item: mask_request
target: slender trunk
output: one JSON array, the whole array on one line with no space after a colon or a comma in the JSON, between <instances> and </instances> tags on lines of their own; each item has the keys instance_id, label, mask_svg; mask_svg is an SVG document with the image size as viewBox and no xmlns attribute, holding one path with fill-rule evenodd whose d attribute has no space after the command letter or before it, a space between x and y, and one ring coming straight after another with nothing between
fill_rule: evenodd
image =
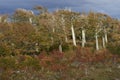
<instances>
[{"instance_id":1,"label":"slender trunk","mask_svg":"<svg viewBox=\"0 0 120 80\"><path fill-rule=\"evenodd\" d=\"M5 19L4 19L3 23L4 21L4 23L8 21Z\"/></svg>"},{"instance_id":2,"label":"slender trunk","mask_svg":"<svg viewBox=\"0 0 120 80\"><path fill-rule=\"evenodd\" d=\"M29 18L29 22L32 23L32 18Z\"/></svg>"},{"instance_id":3,"label":"slender trunk","mask_svg":"<svg viewBox=\"0 0 120 80\"><path fill-rule=\"evenodd\" d=\"M73 45L76 46L76 42L74 29L73 26L73 25L72 23L71 29L72 33Z\"/></svg>"},{"instance_id":4,"label":"slender trunk","mask_svg":"<svg viewBox=\"0 0 120 80\"><path fill-rule=\"evenodd\" d=\"M37 46L35 50L37 52L39 52L39 48Z\"/></svg>"},{"instance_id":5,"label":"slender trunk","mask_svg":"<svg viewBox=\"0 0 120 80\"><path fill-rule=\"evenodd\" d=\"M53 26L53 31L52 29L53 33L55 32L55 28Z\"/></svg>"},{"instance_id":6,"label":"slender trunk","mask_svg":"<svg viewBox=\"0 0 120 80\"><path fill-rule=\"evenodd\" d=\"M35 47L35 51L38 52L39 52L38 42L37 44L36 42Z\"/></svg>"},{"instance_id":7,"label":"slender trunk","mask_svg":"<svg viewBox=\"0 0 120 80\"><path fill-rule=\"evenodd\" d=\"M59 51L62 52L62 46L63 45L59 44Z\"/></svg>"},{"instance_id":8,"label":"slender trunk","mask_svg":"<svg viewBox=\"0 0 120 80\"><path fill-rule=\"evenodd\" d=\"M105 42L108 43L107 32L105 29Z\"/></svg>"},{"instance_id":9,"label":"slender trunk","mask_svg":"<svg viewBox=\"0 0 120 80\"><path fill-rule=\"evenodd\" d=\"M82 33L82 47L84 47L86 42L85 34L85 30L83 28Z\"/></svg>"},{"instance_id":10,"label":"slender trunk","mask_svg":"<svg viewBox=\"0 0 120 80\"><path fill-rule=\"evenodd\" d=\"M64 30L65 38L65 42L68 42L67 34L66 33L65 27L64 25Z\"/></svg>"},{"instance_id":11,"label":"slender trunk","mask_svg":"<svg viewBox=\"0 0 120 80\"><path fill-rule=\"evenodd\" d=\"M105 38L103 37L102 36L103 48L105 48Z\"/></svg>"},{"instance_id":12,"label":"slender trunk","mask_svg":"<svg viewBox=\"0 0 120 80\"><path fill-rule=\"evenodd\" d=\"M68 42L67 34L66 33L65 28L64 26L64 30L65 38L65 42Z\"/></svg>"},{"instance_id":13,"label":"slender trunk","mask_svg":"<svg viewBox=\"0 0 120 80\"><path fill-rule=\"evenodd\" d=\"M88 76L88 70L89 69L85 68L85 75Z\"/></svg>"},{"instance_id":14,"label":"slender trunk","mask_svg":"<svg viewBox=\"0 0 120 80\"><path fill-rule=\"evenodd\" d=\"M67 34L66 33L65 26L63 26L64 33L65 37L65 42L68 42Z\"/></svg>"},{"instance_id":15,"label":"slender trunk","mask_svg":"<svg viewBox=\"0 0 120 80\"><path fill-rule=\"evenodd\" d=\"M2 21L0 16L0 18L0 24Z\"/></svg>"},{"instance_id":16,"label":"slender trunk","mask_svg":"<svg viewBox=\"0 0 120 80\"><path fill-rule=\"evenodd\" d=\"M65 27L64 23L65 21L63 17L62 16L62 21L63 29L65 37L65 42L68 42L68 40Z\"/></svg>"},{"instance_id":17,"label":"slender trunk","mask_svg":"<svg viewBox=\"0 0 120 80\"><path fill-rule=\"evenodd\" d=\"M99 50L98 38L98 34L96 32L95 36L96 42L96 50Z\"/></svg>"},{"instance_id":18,"label":"slender trunk","mask_svg":"<svg viewBox=\"0 0 120 80\"><path fill-rule=\"evenodd\" d=\"M68 39L66 35L65 38L65 42L68 42Z\"/></svg>"},{"instance_id":19,"label":"slender trunk","mask_svg":"<svg viewBox=\"0 0 120 80\"><path fill-rule=\"evenodd\" d=\"M54 43L54 39L52 35L51 37L52 45ZM55 28L53 26L52 32L55 33Z\"/></svg>"}]
</instances>

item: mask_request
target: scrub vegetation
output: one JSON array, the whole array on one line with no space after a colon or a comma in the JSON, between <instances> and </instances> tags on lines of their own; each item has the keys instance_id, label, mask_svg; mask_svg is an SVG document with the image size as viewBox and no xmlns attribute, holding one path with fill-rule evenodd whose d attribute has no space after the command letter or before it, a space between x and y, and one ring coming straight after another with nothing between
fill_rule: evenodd
<instances>
[{"instance_id":1,"label":"scrub vegetation","mask_svg":"<svg viewBox=\"0 0 120 80\"><path fill-rule=\"evenodd\" d=\"M40 6L36 6L34 9L39 12L35 15L32 11L23 9L17 9L14 13L14 14L10 16L5 14L0 16L0 80L119 80L120 78L120 25L120 21L102 13L88 12L90 13L83 13L75 12L69 9L63 9L57 10L53 12L49 12L48 13L47 8Z\"/></svg>"}]
</instances>

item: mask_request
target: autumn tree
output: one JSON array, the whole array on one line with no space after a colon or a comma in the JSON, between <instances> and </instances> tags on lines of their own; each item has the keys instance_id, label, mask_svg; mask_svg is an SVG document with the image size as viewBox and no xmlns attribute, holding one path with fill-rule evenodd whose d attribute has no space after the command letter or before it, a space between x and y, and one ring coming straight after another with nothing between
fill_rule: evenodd
<instances>
[{"instance_id":1,"label":"autumn tree","mask_svg":"<svg viewBox=\"0 0 120 80\"><path fill-rule=\"evenodd\" d=\"M34 15L32 11L30 10L23 9L19 8L21 9L17 9L14 14L12 18L14 22L28 22L32 23L32 18Z\"/></svg>"}]
</instances>

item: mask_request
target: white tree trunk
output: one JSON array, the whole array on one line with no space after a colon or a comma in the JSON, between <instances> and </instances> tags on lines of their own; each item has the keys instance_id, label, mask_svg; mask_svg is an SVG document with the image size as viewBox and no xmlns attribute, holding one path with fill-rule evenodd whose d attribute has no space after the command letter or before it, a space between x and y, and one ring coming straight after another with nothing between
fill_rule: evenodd
<instances>
[{"instance_id":1,"label":"white tree trunk","mask_svg":"<svg viewBox=\"0 0 120 80\"><path fill-rule=\"evenodd\" d=\"M108 43L107 32L105 29L105 42Z\"/></svg>"},{"instance_id":2,"label":"white tree trunk","mask_svg":"<svg viewBox=\"0 0 120 80\"><path fill-rule=\"evenodd\" d=\"M29 18L29 21L32 25L32 18Z\"/></svg>"},{"instance_id":3,"label":"white tree trunk","mask_svg":"<svg viewBox=\"0 0 120 80\"><path fill-rule=\"evenodd\" d=\"M105 48L105 38L103 37L102 36L103 48Z\"/></svg>"},{"instance_id":4,"label":"white tree trunk","mask_svg":"<svg viewBox=\"0 0 120 80\"><path fill-rule=\"evenodd\" d=\"M63 24L63 28L65 36L65 42L68 42L67 34L66 33L65 26Z\"/></svg>"},{"instance_id":5,"label":"white tree trunk","mask_svg":"<svg viewBox=\"0 0 120 80\"><path fill-rule=\"evenodd\" d=\"M62 18L62 23L65 36L65 42L68 42L68 40L66 32L65 25L64 26L65 21L63 17Z\"/></svg>"},{"instance_id":6,"label":"white tree trunk","mask_svg":"<svg viewBox=\"0 0 120 80\"><path fill-rule=\"evenodd\" d=\"M85 30L83 28L82 33L82 47L84 47L86 42L85 34Z\"/></svg>"},{"instance_id":7,"label":"white tree trunk","mask_svg":"<svg viewBox=\"0 0 120 80\"><path fill-rule=\"evenodd\" d=\"M8 21L5 19L4 19L3 23L4 21L4 23Z\"/></svg>"},{"instance_id":8,"label":"white tree trunk","mask_svg":"<svg viewBox=\"0 0 120 80\"><path fill-rule=\"evenodd\" d=\"M0 24L2 22L2 18L0 16Z\"/></svg>"},{"instance_id":9,"label":"white tree trunk","mask_svg":"<svg viewBox=\"0 0 120 80\"><path fill-rule=\"evenodd\" d=\"M51 37L52 45L54 43L54 39L52 35ZM53 26L52 31L54 34L55 32L55 28Z\"/></svg>"},{"instance_id":10,"label":"white tree trunk","mask_svg":"<svg viewBox=\"0 0 120 80\"><path fill-rule=\"evenodd\" d=\"M35 49L36 52L39 52L39 48L37 46Z\"/></svg>"},{"instance_id":11,"label":"white tree trunk","mask_svg":"<svg viewBox=\"0 0 120 80\"><path fill-rule=\"evenodd\" d=\"M53 26L53 31L52 29L53 33L55 32L55 28Z\"/></svg>"},{"instance_id":12,"label":"white tree trunk","mask_svg":"<svg viewBox=\"0 0 120 80\"><path fill-rule=\"evenodd\" d=\"M73 45L76 46L76 41L75 34L73 26L73 24L71 25L72 37L73 41Z\"/></svg>"},{"instance_id":13,"label":"white tree trunk","mask_svg":"<svg viewBox=\"0 0 120 80\"><path fill-rule=\"evenodd\" d=\"M65 37L65 41L68 42L68 39L66 35Z\"/></svg>"},{"instance_id":14,"label":"white tree trunk","mask_svg":"<svg viewBox=\"0 0 120 80\"><path fill-rule=\"evenodd\" d=\"M65 40L65 42L68 42L67 34L66 33L65 26L62 28L64 28Z\"/></svg>"},{"instance_id":15,"label":"white tree trunk","mask_svg":"<svg viewBox=\"0 0 120 80\"><path fill-rule=\"evenodd\" d=\"M62 45L60 43L59 47L59 51L62 52Z\"/></svg>"},{"instance_id":16,"label":"white tree trunk","mask_svg":"<svg viewBox=\"0 0 120 80\"><path fill-rule=\"evenodd\" d=\"M96 42L96 50L99 50L99 46L98 39L98 34L96 32L95 36Z\"/></svg>"}]
</instances>

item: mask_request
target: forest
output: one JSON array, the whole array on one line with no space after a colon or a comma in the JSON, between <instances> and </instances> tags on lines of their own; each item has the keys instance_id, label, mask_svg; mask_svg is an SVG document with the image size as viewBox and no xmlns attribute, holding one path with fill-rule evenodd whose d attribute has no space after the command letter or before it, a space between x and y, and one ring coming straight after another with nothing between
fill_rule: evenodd
<instances>
[{"instance_id":1,"label":"forest","mask_svg":"<svg viewBox=\"0 0 120 80\"><path fill-rule=\"evenodd\" d=\"M37 6L33 8L36 13L32 12L34 11L19 8L19 9L14 10L16 11L11 15L7 14L4 14L0 15L0 80L120 80L120 24L120 20L115 18L113 18L106 14L91 11L87 13L81 12L75 12L68 8L62 9L58 9L52 12L49 12L46 7L41 6Z\"/></svg>"}]
</instances>

